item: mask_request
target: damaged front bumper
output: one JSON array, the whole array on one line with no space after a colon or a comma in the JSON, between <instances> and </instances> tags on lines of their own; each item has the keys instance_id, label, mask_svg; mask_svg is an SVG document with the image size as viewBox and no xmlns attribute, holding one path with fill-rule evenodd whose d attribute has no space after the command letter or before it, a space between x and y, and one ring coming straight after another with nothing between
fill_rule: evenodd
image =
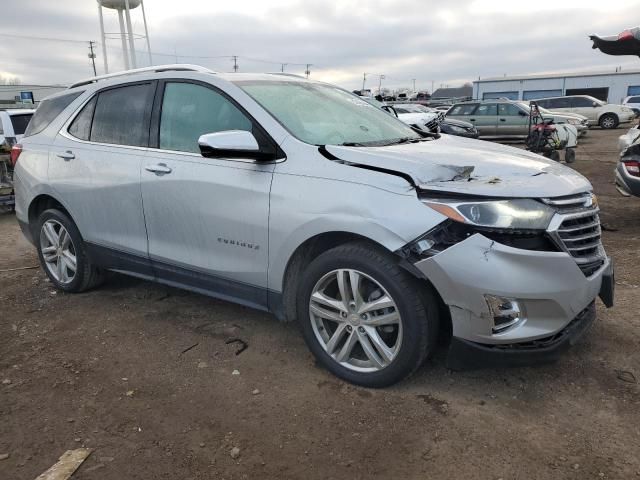
<instances>
[{"instance_id":1,"label":"damaged front bumper","mask_svg":"<svg viewBox=\"0 0 640 480\"><path fill-rule=\"evenodd\" d=\"M595 298L600 296L608 307L613 303L613 269L610 259L605 257L601 267L588 276L582 272L573 258L564 252L527 250L506 246L477 233L433 256L417 261L414 265L436 288L450 312L453 336L448 362L449 368L464 368L535 363L552 360L584 332L595 317L593 307ZM510 299L517 307L520 317L506 328L499 328L487 298Z\"/></svg>"}]
</instances>

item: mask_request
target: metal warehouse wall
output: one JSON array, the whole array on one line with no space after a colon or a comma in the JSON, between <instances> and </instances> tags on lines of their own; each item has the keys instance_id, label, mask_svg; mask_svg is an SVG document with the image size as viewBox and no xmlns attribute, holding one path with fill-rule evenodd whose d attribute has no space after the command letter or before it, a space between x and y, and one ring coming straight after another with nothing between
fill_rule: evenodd
<instances>
[{"instance_id":1,"label":"metal warehouse wall","mask_svg":"<svg viewBox=\"0 0 640 480\"><path fill-rule=\"evenodd\" d=\"M34 101L38 102L48 96L63 90L67 87L61 86L39 85L0 85L0 101L8 102L14 100L16 96L20 96L20 92L32 92L34 97Z\"/></svg>"},{"instance_id":2,"label":"metal warehouse wall","mask_svg":"<svg viewBox=\"0 0 640 480\"><path fill-rule=\"evenodd\" d=\"M628 94L629 87L640 87L640 73L622 73L603 75L583 76L573 76L550 78L510 79L508 77L503 80L482 80L474 82L474 99L482 99L486 96L502 96L511 98L517 95L517 99L526 99L524 92L541 91L552 91L545 96L552 96L563 95L567 89L609 87L608 99L609 103L620 103Z\"/></svg>"}]
</instances>

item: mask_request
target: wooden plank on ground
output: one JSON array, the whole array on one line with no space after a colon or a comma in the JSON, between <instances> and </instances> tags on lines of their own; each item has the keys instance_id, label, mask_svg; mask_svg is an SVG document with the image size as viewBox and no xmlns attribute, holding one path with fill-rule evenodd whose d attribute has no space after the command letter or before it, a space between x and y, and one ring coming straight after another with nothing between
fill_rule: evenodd
<instances>
[{"instance_id":1,"label":"wooden plank on ground","mask_svg":"<svg viewBox=\"0 0 640 480\"><path fill-rule=\"evenodd\" d=\"M68 450L60 457L58 462L37 477L36 480L66 480L70 477L92 452L92 450L87 448L80 448L73 450Z\"/></svg>"}]
</instances>

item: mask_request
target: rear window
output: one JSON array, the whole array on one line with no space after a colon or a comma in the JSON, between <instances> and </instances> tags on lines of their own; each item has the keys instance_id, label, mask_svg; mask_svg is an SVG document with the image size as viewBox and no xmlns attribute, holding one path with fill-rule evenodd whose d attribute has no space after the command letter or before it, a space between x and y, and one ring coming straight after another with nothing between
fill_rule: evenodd
<instances>
[{"instance_id":1,"label":"rear window","mask_svg":"<svg viewBox=\"0 0 640 480\"><path fill-rule=\"evenodd\" d=\"M43 100L39 105L33 117L29 123L24 134L26 136L37 134L43 130L72 102L83 93L83 91L71 93L50 99Z\"/></svg>"},{"instance_id":2,"label":"rear window","mask_svg":"<svg viewBox=\"0 0 640 480\"><path fill-rule=\"evenodd\" d=\"M640 96L634 96L636 97L631 97L626 101L629 103L640 103Z\"/></svg>"},{"instance_id":3,"label":"rear window","mask_svg":"<svg viewBox=\"0 0 640 480\"><path fill-rule=\"evenodd\" d=\"M27 114L15 114L10 116L14 131L14 135L23 135L33 115L31 112Z\"/></svg>"},{"instance_id":4,"label":"rear window","mask_svg":"<svg viewBox=\"0 0 640 480\"><path fill-rule=\"evenodd\" d=\"M140 146L148 146L150 113L152 105L154 90L154 84L148 83L144 84L130 85L106 90L99 93L93 117L90 133L90 141L119 145Z\"/></svg>"}]
</instances>

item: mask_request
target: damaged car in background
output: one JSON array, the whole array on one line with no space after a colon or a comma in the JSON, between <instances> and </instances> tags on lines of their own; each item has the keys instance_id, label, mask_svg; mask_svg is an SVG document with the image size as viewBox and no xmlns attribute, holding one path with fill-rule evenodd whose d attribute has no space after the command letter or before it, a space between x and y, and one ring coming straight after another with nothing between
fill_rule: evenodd
<instances>
[{"instance_id":1,"label":"damaged car in background","mask_svg":"<svg viewBox=\"0 0 640 480\"><path fill-rule=\"evenodd\" d=\"M537 364L553 360L587 331L596 316L595 303L599 296L608 307L613 303L613 266L602 245L597 202L588 181L577 172L534 154L514 148L414 129L357 96L328 84L280 74L218 74L191 64L147 68L89 79L43 101L20 144L14 147L17 218L26 237L36 245L42 267L56 288L76 293L99 285L105 270L113 270L269 311L282 320L295 320L318 363L345 380L368 387L382 387L398 382L416 370L435 351L437 338L448 339L447 365L452 368Z\"/></svg>"},{"instance_id":2,"label":"damaged car in background","mask_svg":"<svg viewBox=\"0 0 640 480\"><path fill-rule=\"evenodd\" d=\"M623 135L619 137L620 160L616 166L615 175L615 184L618 192L624 196L635 196L640 197L640 126L636 126Z\"/></svg>"}]
</instances>

